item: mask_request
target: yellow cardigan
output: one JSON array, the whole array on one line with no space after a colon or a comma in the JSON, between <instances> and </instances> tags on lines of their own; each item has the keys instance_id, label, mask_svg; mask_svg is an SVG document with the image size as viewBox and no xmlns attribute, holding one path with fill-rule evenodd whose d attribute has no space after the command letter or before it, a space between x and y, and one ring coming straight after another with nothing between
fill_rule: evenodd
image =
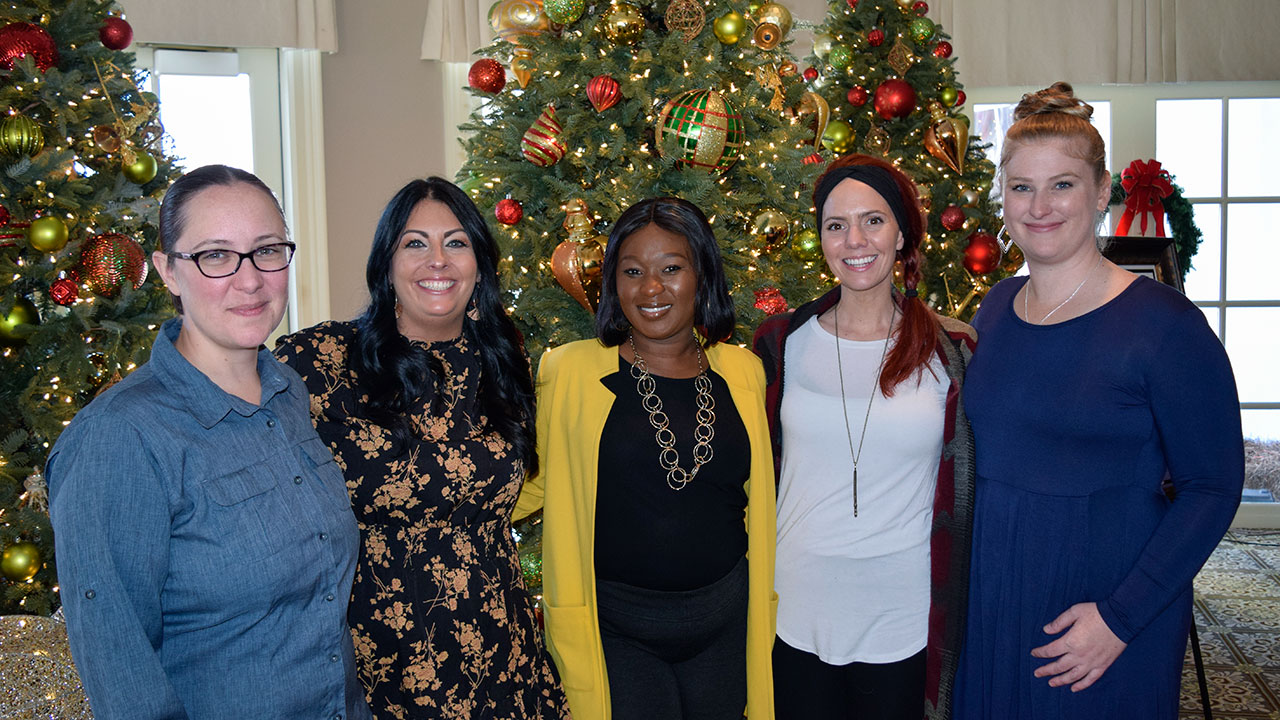
<instances>
[{"instance_id":1,"label":"yellow cardigan","mask_svg":"<svg viewBox=\"0 0 1280 720\"><path fill-rule=\"evenodd\" d=\"M540 474L525 481L515 512L516 520L543 507L543 602L548 648L558 667L574 720L610 720L610 699L598 620L594 566L594 535L598 460L601 434L615 396L599 381L618 370L618 350L588 339L553 349L542 356L538 373L537 434ZM765 383L761 362L751 351L735 346L717 344L707 350L708 363L726 382L749 437L751 458L746 517L749 572L747 647L747 714L750 720L770 720L774 717L771 660L775 629L777 597L773 590L776 524L774 474L764 403Z\"/></svg>"}]
</instances>

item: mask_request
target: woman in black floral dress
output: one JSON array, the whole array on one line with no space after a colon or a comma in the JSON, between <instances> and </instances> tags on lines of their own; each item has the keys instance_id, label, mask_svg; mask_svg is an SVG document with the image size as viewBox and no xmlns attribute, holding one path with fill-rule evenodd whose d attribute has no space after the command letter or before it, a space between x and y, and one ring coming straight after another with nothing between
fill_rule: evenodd
<instances>
[{"instance_id":1,"label":"woman in black floral dress","mask_svg":"<svg viewBox=\"0 0 1280 720\"><path fill-rule=\"evenodd\" d=\"M497 248L474 204L455 185L435 177L409 183L390 201L379 221L365 275L372 302L355 322L327 322L279 341L276 353L302 376L310 392L312 421L343 469L363 540L349 614L361 676L375 717L522 720L570 717L524 587L509 522L526 471L536 470L532 380L518 333L501 306L497 274Z\"/></svg>"}]
</instances>

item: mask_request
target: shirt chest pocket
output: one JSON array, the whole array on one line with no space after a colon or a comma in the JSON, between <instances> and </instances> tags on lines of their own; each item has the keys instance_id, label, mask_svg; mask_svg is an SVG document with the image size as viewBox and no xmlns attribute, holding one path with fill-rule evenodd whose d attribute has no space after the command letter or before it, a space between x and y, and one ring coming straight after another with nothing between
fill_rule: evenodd
<instances>
[{"instance_id":1,"label":"shirt chest pocket","mask_svg":"<svg viewBox=\"0 0 1280 720\"><path fill-rule=\"evenodd\" d=\"M199 532L213 534L206 539L219 546L219 551L227 553L229 562L266 559L296 545L302 539L302 532L279 486L281 471L261 462L208 480L202 486L208 501L203 509L208 522L198 524Z\"/></svg>"}]
</instances>

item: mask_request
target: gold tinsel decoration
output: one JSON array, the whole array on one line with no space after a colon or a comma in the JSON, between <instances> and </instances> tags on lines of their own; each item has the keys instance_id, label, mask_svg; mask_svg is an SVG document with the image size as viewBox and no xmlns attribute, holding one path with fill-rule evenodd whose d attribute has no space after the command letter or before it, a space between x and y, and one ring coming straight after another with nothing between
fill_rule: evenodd
<instances>
[{"instance_id":1,"label":"gold tinsel decoration","mask_svg":"<svg viewBox=\"0 0 1280 720\"><path fill-rule=\"evenodd\" d=\"M782 84L780 75L777 69L771 64L756 66L755 77L758 84L767 89L773 89L773 94L768 107L771 111L780 112L785 108L785 97L782 91Z\"/></svg>"},{"instance_id":2,"label":"gold tinsel decoration","mask_svg":"<svg viewBox=\"0 0 1280 720\"><path fill-rule=\"evenodd\" d=\"M0 718L47 718L51 720L92 720L92 713L70 653L65 626L55 614L54 618L22 615L0 617L0 675L4 680L0 694Z\"/></svg>"}]
</instances>

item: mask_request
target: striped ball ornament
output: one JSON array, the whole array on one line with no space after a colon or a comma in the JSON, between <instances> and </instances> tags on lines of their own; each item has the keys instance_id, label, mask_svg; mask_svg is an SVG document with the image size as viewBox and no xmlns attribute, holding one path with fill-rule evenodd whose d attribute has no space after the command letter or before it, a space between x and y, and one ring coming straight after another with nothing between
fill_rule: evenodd
<instances>
[{"instance_id":1,"label":"striped ball ornament","mask_svg":"<svg viewBox=\"0 0 1280 720\"><path fill-rule=\"evenodd\" d=\"M742 116L721 93L714 90L691 90L674 97L665 104L656 123L657 142L660 150L666 137L673 134L678 138L677 144L680 149L679 166L697 168L713 174L720 174L728 170L738 158L745 136Z\"/></svg>"}]
</instances>

